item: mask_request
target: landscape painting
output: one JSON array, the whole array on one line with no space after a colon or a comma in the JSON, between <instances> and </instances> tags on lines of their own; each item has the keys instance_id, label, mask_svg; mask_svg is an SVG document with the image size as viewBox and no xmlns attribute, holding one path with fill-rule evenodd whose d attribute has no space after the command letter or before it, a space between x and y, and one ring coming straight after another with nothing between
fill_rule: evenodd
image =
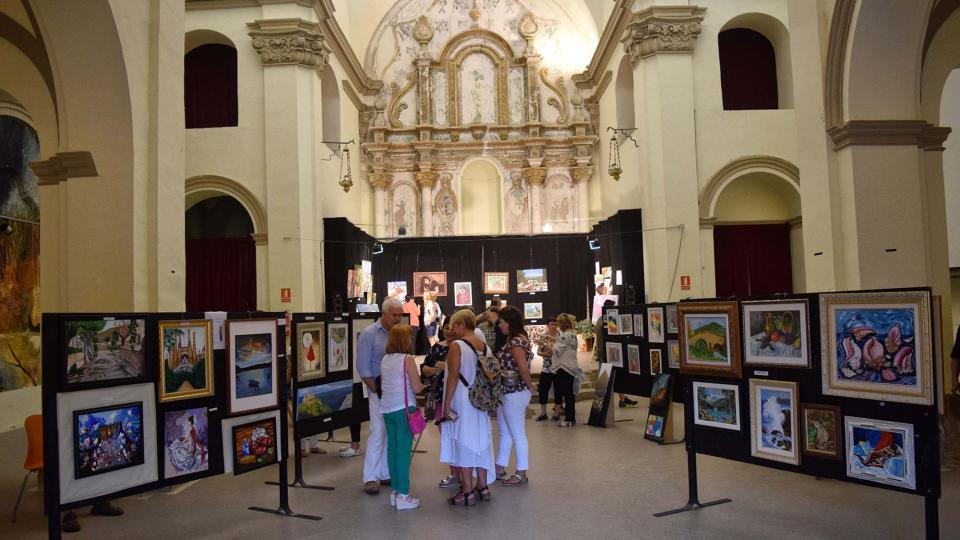
<instances>
[{"instance_id":1,"label":"landscape painting","mask_svg":"<svg viewBox=\"0 0 960 540\"><path fill-rule=\"evenodd\" d=\"M163 439L164 478L171 478L209 470L209 440L208 415L206 406L189 409L165 412Z\"/></svg>"},{"instance_id":2,"label":"landscape painting","mask_svg":"<svg viewBox=\"0 0 960 540\"><path fill-rule=\"evenodd\" d=\"M227 360L229 400L228 407L231 414L258 410L277 405L278 397L276 374L277 366L276 358L277 324L275 319L227 320Z\"/></svg>"},{"instance_id":3,"label":"landscape painting","mask_svg":"<svg viewBox=\"0 0 960 540\"><path fill-rule=\"evenodd\" d=\"M543 305L540 301L535 303L524 303L524 319L539 319L543 318Z\"/></svg>"},{"instance_id":4,"label":"landscape painting","mask_svg":"<svg viewBox=\"0 0 960 540\"><path fill-rule=\"evenodd\" d=\"M484 272L484 294L509 294L509 272Z\"/></svg>"},{"instance_id":5,"label":"landscape painting","mask_svg":"<svg viewBox=\"0 0 960 540\"><path fill-rule=\"evenodd\" d=\"M810 366L808 343L807 301L778 303L764 302L743 304L744 364L806 368Z\"/></svg>"},{"instance_id":6,"label":"landscape painting","mask_svg":"<svg viewBox=\"0 0 960 540\"><path fill-rule=\"evenodd\" d=\"M680 373L707 375L722 377L739 378L741 371L738 314L737 302L682 303L677 307L680 320L679 332L681 353L680 360Z\"/></svg>"},{"instance_id":7,"label":"landscape painting","mask_svg":"<svg viewBox=\"0 0 960 540\"><path fill-rule=\"evenodd\" d=\"M305 420L311 418L326 416L337 412L351 409L353 405L353 382L351 378L346 380L339 381L303 388L297 388L297 420Z\"/></svg>"},{"instance_id":8,"label":"landscape painting","mask_svg":"<svg viewBox=\"0 0 960 540\"><path fill-rule=\"evenodd\" d=\"M548 292L547 273L546 269L533 269L517 270L517 293L544 292Z\"/></svg>"},{"instance_id":9,"label":"landscape painting","mask_svg":"<svg viewBox=\"0 0 960 540\"><path fill-rule=\"evenodd\" d=\"M841 412L839 407L819 404L802 404L802 419L801 423L804 436L804 445L802 451L804 455L838 460L842 459L840 432L840 424Z\"/></svg>"},{"instance_id":10,"label":"landscape painting","mask_svg":"<svg viewBox=\"0 0 960 540\"><path fill-rule=\"evenodd\" d=\"M348 369L348 343L347 339L348 329L348 323L331 323L327 325L327 369L329 373L345 371Z\"/></svg>"},{"instance_id":11,"label":"landscape painting","mask_svg":"<svg viewBox=\"0 0 960 540\"><path fill-rule=\"evenodd\" d=\"M751 407L751 455L758 457L795 465L799 465L799 450L796 443L798 431L797 383L780 381L750 379Z\"/></svg>"},{"instance_id":12,"label":"landscape painting","mask_svg":"<svg viewBox=\"0 0 960 540\"><path fill-rule=\"evenodd\" d=\"M144 464L143 402L133 402L124 404L92 409L74 411L74 452L75 478L79 479L129 467Z\"/></svg>"},{"instance_id":13,"label":"landscape painting","mask_svg":"<svg viewBox=\"0 0 960 540\"><path fill-rule=\"evenodd\" d=\"M640 349L638 345L632 344L627 344L627 350L628 372L632 374L639 375L641 374L640 361Z\"/></svg>"},{"instance_id":14,"label":"landscape painting","mask_svg":"<svg viewBox=\"0 0 960 540\"><path fill-rule=\"evenodd\" d=\"M65 373L67 385L90 383L117 383L139 381L146 377L144 341L145 333L145 319L104 319L97 319L65 321L64 336L67 345Z\"/></svg>"},{"instance_id":15,"label":"landscape painting","mask_svg":"<svg viewBox=\"0 0 960 540\"><path fill-rule=\"evenodd\" d=\"M160 402L208 396L213 394L213 378L212 353L212 322L208 320L196 320L194 321L163 321L159 323L159 331L161 347L159 397Z\"/></svg>"},{"instance_id":16,"label":"landscape painting","mask_svg":"<svg viewBox=\"0 0 960 540\"><path fill-rule=\"evenodd\" d=\"M914 440L912 424L885 421L847 416L845 419L847 476L909 489L916 489Z\"/></svg>"},{"instance_id":17,"label":"landscape painting","mask_svg":"<svg viewBox=\"0 0 960 540\"><path fill-rule=\"evenodd\" d=\"M234 474L237 475L277 463L276 418L272 417L266 419L232 427L232 433L234 441Z\"/></svg>"},{"instance_id":18,"label":"landscape painting","mask_svg":"<svg viewBox=\"0 0 960 540\"><path fill-rule=\"evenodd\" d=\"M297 353L297 381L306 381L321 378L326 375L326 361L324 343L324 322L312 322L308 323L298 323L295 328L299 337L297 341L300 347Z\"/></svg>"},{"instance_id":19,"label":"landscape painting","mask_svg":"<svg viewBox=\"0 0 960 540\"><path fill-rule=\"evenodd\" d=\"M647 339L652 343L664 343L664 324L663 326L664 311L662 307L651 307L647 309Z\"/></svg>"},{"instance_id":20,"label":"landscape painting","mask_svg":"<svg viewBox=\"0 0 960 540\"><path fill-rule=\"evenodd\" d=\"M695 423L699 425L739 431L741 427L739 409L739 386L733 385L693 381L693 388L695 403Z\"/></svg>"}]
</instances>

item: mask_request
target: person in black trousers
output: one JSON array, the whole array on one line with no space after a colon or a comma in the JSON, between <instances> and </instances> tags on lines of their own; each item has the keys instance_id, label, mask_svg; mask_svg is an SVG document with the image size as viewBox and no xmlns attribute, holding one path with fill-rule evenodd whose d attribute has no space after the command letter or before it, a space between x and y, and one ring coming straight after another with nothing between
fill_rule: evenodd
<instances>
[{"instance_id":1,"label":"person in black trousers","mask_svg":"<svg viewBox=\"0 0 960 540\"><path fill-rule=\"evenodd\" d=\"M576 412L575 407L576 397L574 391L575 382L579 376L579 366L577 358L578 343L574 328L576 320L572 314L563 313L558 316L556 320L559 332L555 339L553 347L552 367L554 372L554 391L558 399L562 399L564 405L565 419L558 424L559 427L570 427L576 424Z\"/></svg>"}]
</instances>

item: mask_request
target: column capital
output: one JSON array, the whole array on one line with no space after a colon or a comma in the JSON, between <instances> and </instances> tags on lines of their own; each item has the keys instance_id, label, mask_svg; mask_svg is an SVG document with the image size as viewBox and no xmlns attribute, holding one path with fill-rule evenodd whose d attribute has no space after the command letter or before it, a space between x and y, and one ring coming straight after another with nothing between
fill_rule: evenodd
<instances>
[{"instance_id":1,"label":"column capital","mask_svg":"<svg viewBox=\"0 0 960 540\"><path fill-rule=\"evenodd\" d=\"M38 178L38 185L54 185L69 178L82 177L94 177L99 176L92 154L88 151L75 151L73 152L58 152L46 160L31 162L29 165L33 172Z\"/></svg>"},{"instance_id":2,"label":"column capital","mask_svg":"<svg viewBox=\"0 0 960 540\"><path fill-rule=\"evenodd\" d=\"M369 175L369 181L374 190L386 190L392 184L392 173L379 172L377 173L373 173Z\"/></svg>"},{"instance_id":3,"label":"column capital","mask_svg":"<svg viewBox=\"0 0 960 540\"><path fill-rule=\"evenodd\" d=\"M267 233L251 233L250 236L254 241L257 246L263 245L267 245L268 239Z\"/></svg>"},{"instance_id":4,"label":"column capital","mask_svg":"<svg viewBox=\"0 0 960 540\"><path fill-rule=\"evenodd\" d=\"M523 169L523 176L527 183L532 186L541 185L543 184L545 179L547 170L543 167L528 167Z\"/></svg>"},{"instance_id":5,"label":"column capital","mask_svg":"<svg viewBox=\"0 0 960 540\"><path fill-rule=\"evenodd\" d=\"M629 55L634 66L640 59L659 53L692 53L698 36L701 32L701 25L706 8L695 6L652 6L633 14L627 26L627 32L623 40L625 53Z\"/></svg>"},{"instance_id":6,"label":"column capital","mask_svg":"<svg viewBox=\"0 0 960 540\"><path fill-rule=\"evenodd\" d=\"M593 167L584 166L582 167L575 167L571 168L571 178L574 184L577 184L582 182L584 183L588 182L591 177L593 173Z\"/></svg>"},{"instance_id":7,"label":"column capital","mask_svg":"<svg viewBox=\"0 0 960 540\"><path fill-rule=\"evenodd\" d=\"M432 189L436 186L438 179L438 173L434 171L419 171L414 174L418 187Z\"/></svg>"},{"instance_id":8,"label":"column capital","mask_svg":"<svg viewBox=\"0 0 960 540\"><path fill-rule=\"evenodd\" d=\"M264 66L285 65L298 65L322 71L328 62L330 52L325 43L325 39L319 24L297 18L286 18L282 19L261 19L247 24L254 48Z\"/></svg>"}]
</instances>

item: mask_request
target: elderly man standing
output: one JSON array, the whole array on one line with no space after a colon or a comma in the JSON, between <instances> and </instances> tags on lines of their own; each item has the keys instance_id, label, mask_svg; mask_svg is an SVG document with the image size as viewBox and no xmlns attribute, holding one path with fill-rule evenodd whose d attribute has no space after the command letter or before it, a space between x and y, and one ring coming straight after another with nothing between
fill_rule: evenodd
<instances>
[{"instance_id":1,"label":"elderly man standing","mask_svg":"<svg viewBox=\"0 0 960 540\"><path fill-rule=\"evenodd\" d=\"M363 479L365 493L373 495L379 493L380 484L390 485L390 477L387 456L387 435L383 415L381 411L378 389L380 380L381 362L385 354L387 340L390 330L401 321L403 313L403 302L394 296L383 302L381 316L378 321L364 330L359 336L356 355L356 363L357 371L369 393L370 433L367 442L367 451L364 462Z\"/></svg>"}]
</instances>

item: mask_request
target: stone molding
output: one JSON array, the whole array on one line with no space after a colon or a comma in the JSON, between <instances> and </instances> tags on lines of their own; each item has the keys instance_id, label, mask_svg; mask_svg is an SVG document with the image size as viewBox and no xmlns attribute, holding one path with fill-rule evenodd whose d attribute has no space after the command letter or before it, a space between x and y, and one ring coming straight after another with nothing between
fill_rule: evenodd
<instances>
[{"instance_id":1,"label":"stone molding","mask_svg":"<svg viewBox=\"0 0 960 540\"><path fill-rule=\"evenodd\" d=\"M528 167L523 169L522 174L528 185L534 186L543 184L545 180L547 171L546 167Z\"/></svg>"},{"instance_id":2,"label":"stone molding","mask_svg":"<svg viewBox=\"0 0 960 540\"><path fill-rule=\"evenodd\" d=\"M393 179L391 173L385 173L382 172L378 173L371 173L369 176L369 182L374 190L385 190L389 188Z\"/></svg>"},{"instance_id":3,"label":"stone molding","mask_svg":"<svg viewBox=\"0 0 960 540\"><path fill-rule=\"evenodd\" d=\"M266 238L267 230L267 213L265 207L249 189L235 180L223 177L210 175L191 177L185 181L184 190L184 196L188 197L192 194L205 191L215 192L229 196L239 201L249 214L254 228L254 235L261 234Z\"/></svg>"},{"instance_id":4,"label":"stone molding","mask_svg":"<svg viewBox=\"0 0 960 540\"><path fill-rule=\"evenodd\" d=\"M256 245L268 245L268 237L267 233L251 233L250 236L254 241Z\"/></svg>"},{"instance_id":5,"label":"stone molding","mask_svg":"<svg viewBox=\"0 0 960 540\"><path fill-rule=\"evenodd\" d=\"M751 171L763 171L775 174L789 182L799 192L799 170L797 166L781 158L763 155L754 155L740 158L730 162L721 168L712 176L703 189L699 198L701 225L708 219L711 223L715 222L713 211L716 200L720 193L732 179Z\"/></svg>"},{"instance_id":6,"label":"stone molding","mask_svg":"<svg viewBox=\"0 0 960 540\"><path fill-rule=\"evenodd\" d=\"M587 183L592 176L593 172L593 167L575 167L571 169L571 179L574 184L582 183Z\"/></svg>"},{"instance_id":7,"label":"stone molding","mask_svg":"<svg viewBox=\"0 0 960 540\"><path fill-rule=\"evenodd\" d=\"M92 154L88 151L75 151L73 152L59 152L45 160L32 162L29 165L33 172L38 178L38 185L54 185L70 178L99 176Z\"/></svg>"},{"instance_id":8,"label":"stone molding","mask_svg":"<svg viewBox=\"0 0 960 540\"><path fill-rule=\"evenodd\" d=\"M627 26L627 35L622 39L625 53L629 55L634 66L641 59L660 53L692 53L698 36L701 32L701 25L706 8L695 6L653 6L633 14Z\"/></svg>"},{"instance_id":9,"label":"stone molding","mask_svg":"<svg viewBox=\"0 0 960 540\"><path fill-rule=\"evenodd\" d=\"M433 189L436 185L438 181L438 173L433 171L419 171L415 173L416 184L421 188L426 188Z\"/></svg>"},{"instance_id":10,"label":"stone molding","mask_svg":"<svg viewBox=\"0 0 960 540\"><path fill-rule=\"evenodd\" d=\"M347 39L334 15L335 8L331 0L313 0L316 13L330 47L352 83L364 96L373 96L379 93L384 87L383 81L373 79L365 72L355 52Z\"/></svg>"},{"instance_id":11,"label":"stone molding","mask_svg":"<svg viewBox=\"0 0 960 540\"><path fill-rule=\"evenodd\" d=\"M617 44L632 13L630 7L635 0L617 0L602 32L598 45L585 72L572 75L572 79L577 88L588 89L598 86L604 74L605 69L616 49Z\"/></svg>"},{"instance_id":12,"label":"stone molding","mask_svg":"<svg viewBox=\"0 0 960 540\"><path fill-rule=\"evenodd\" d=\"M915 146L930 151L942 151L944 142L951 131L948 127L935 126L922 120L852 120L830 128L827 131L834 143L834 151L850 146L866 146L871 145L894 146Z\"/></svg>"},{"instance_id":13,"label":"stone molding","mask_svg":"<svg viewBox=\"0 0 960 540\"><path fill-rule=\"evenodd\" d=\"M825 103L825 123L828 128L838 127L842 123L844 106L843 101L844 74L848 39L858 0L836 0L830 24L824 85Z\"/></svg>"},{"instance_id":14,"label":"stone molding","mask_svg":"<svg viewBox=\"0 0 960 540\"><path fill-rule=\"evenodd\" d=\"M324 42L324 37L319 24L297 18L258 20L247 24L254 48L264 66L289 65L297 65L322 71L327 64L330 52Z\"/></svg>"}]
</instances>

